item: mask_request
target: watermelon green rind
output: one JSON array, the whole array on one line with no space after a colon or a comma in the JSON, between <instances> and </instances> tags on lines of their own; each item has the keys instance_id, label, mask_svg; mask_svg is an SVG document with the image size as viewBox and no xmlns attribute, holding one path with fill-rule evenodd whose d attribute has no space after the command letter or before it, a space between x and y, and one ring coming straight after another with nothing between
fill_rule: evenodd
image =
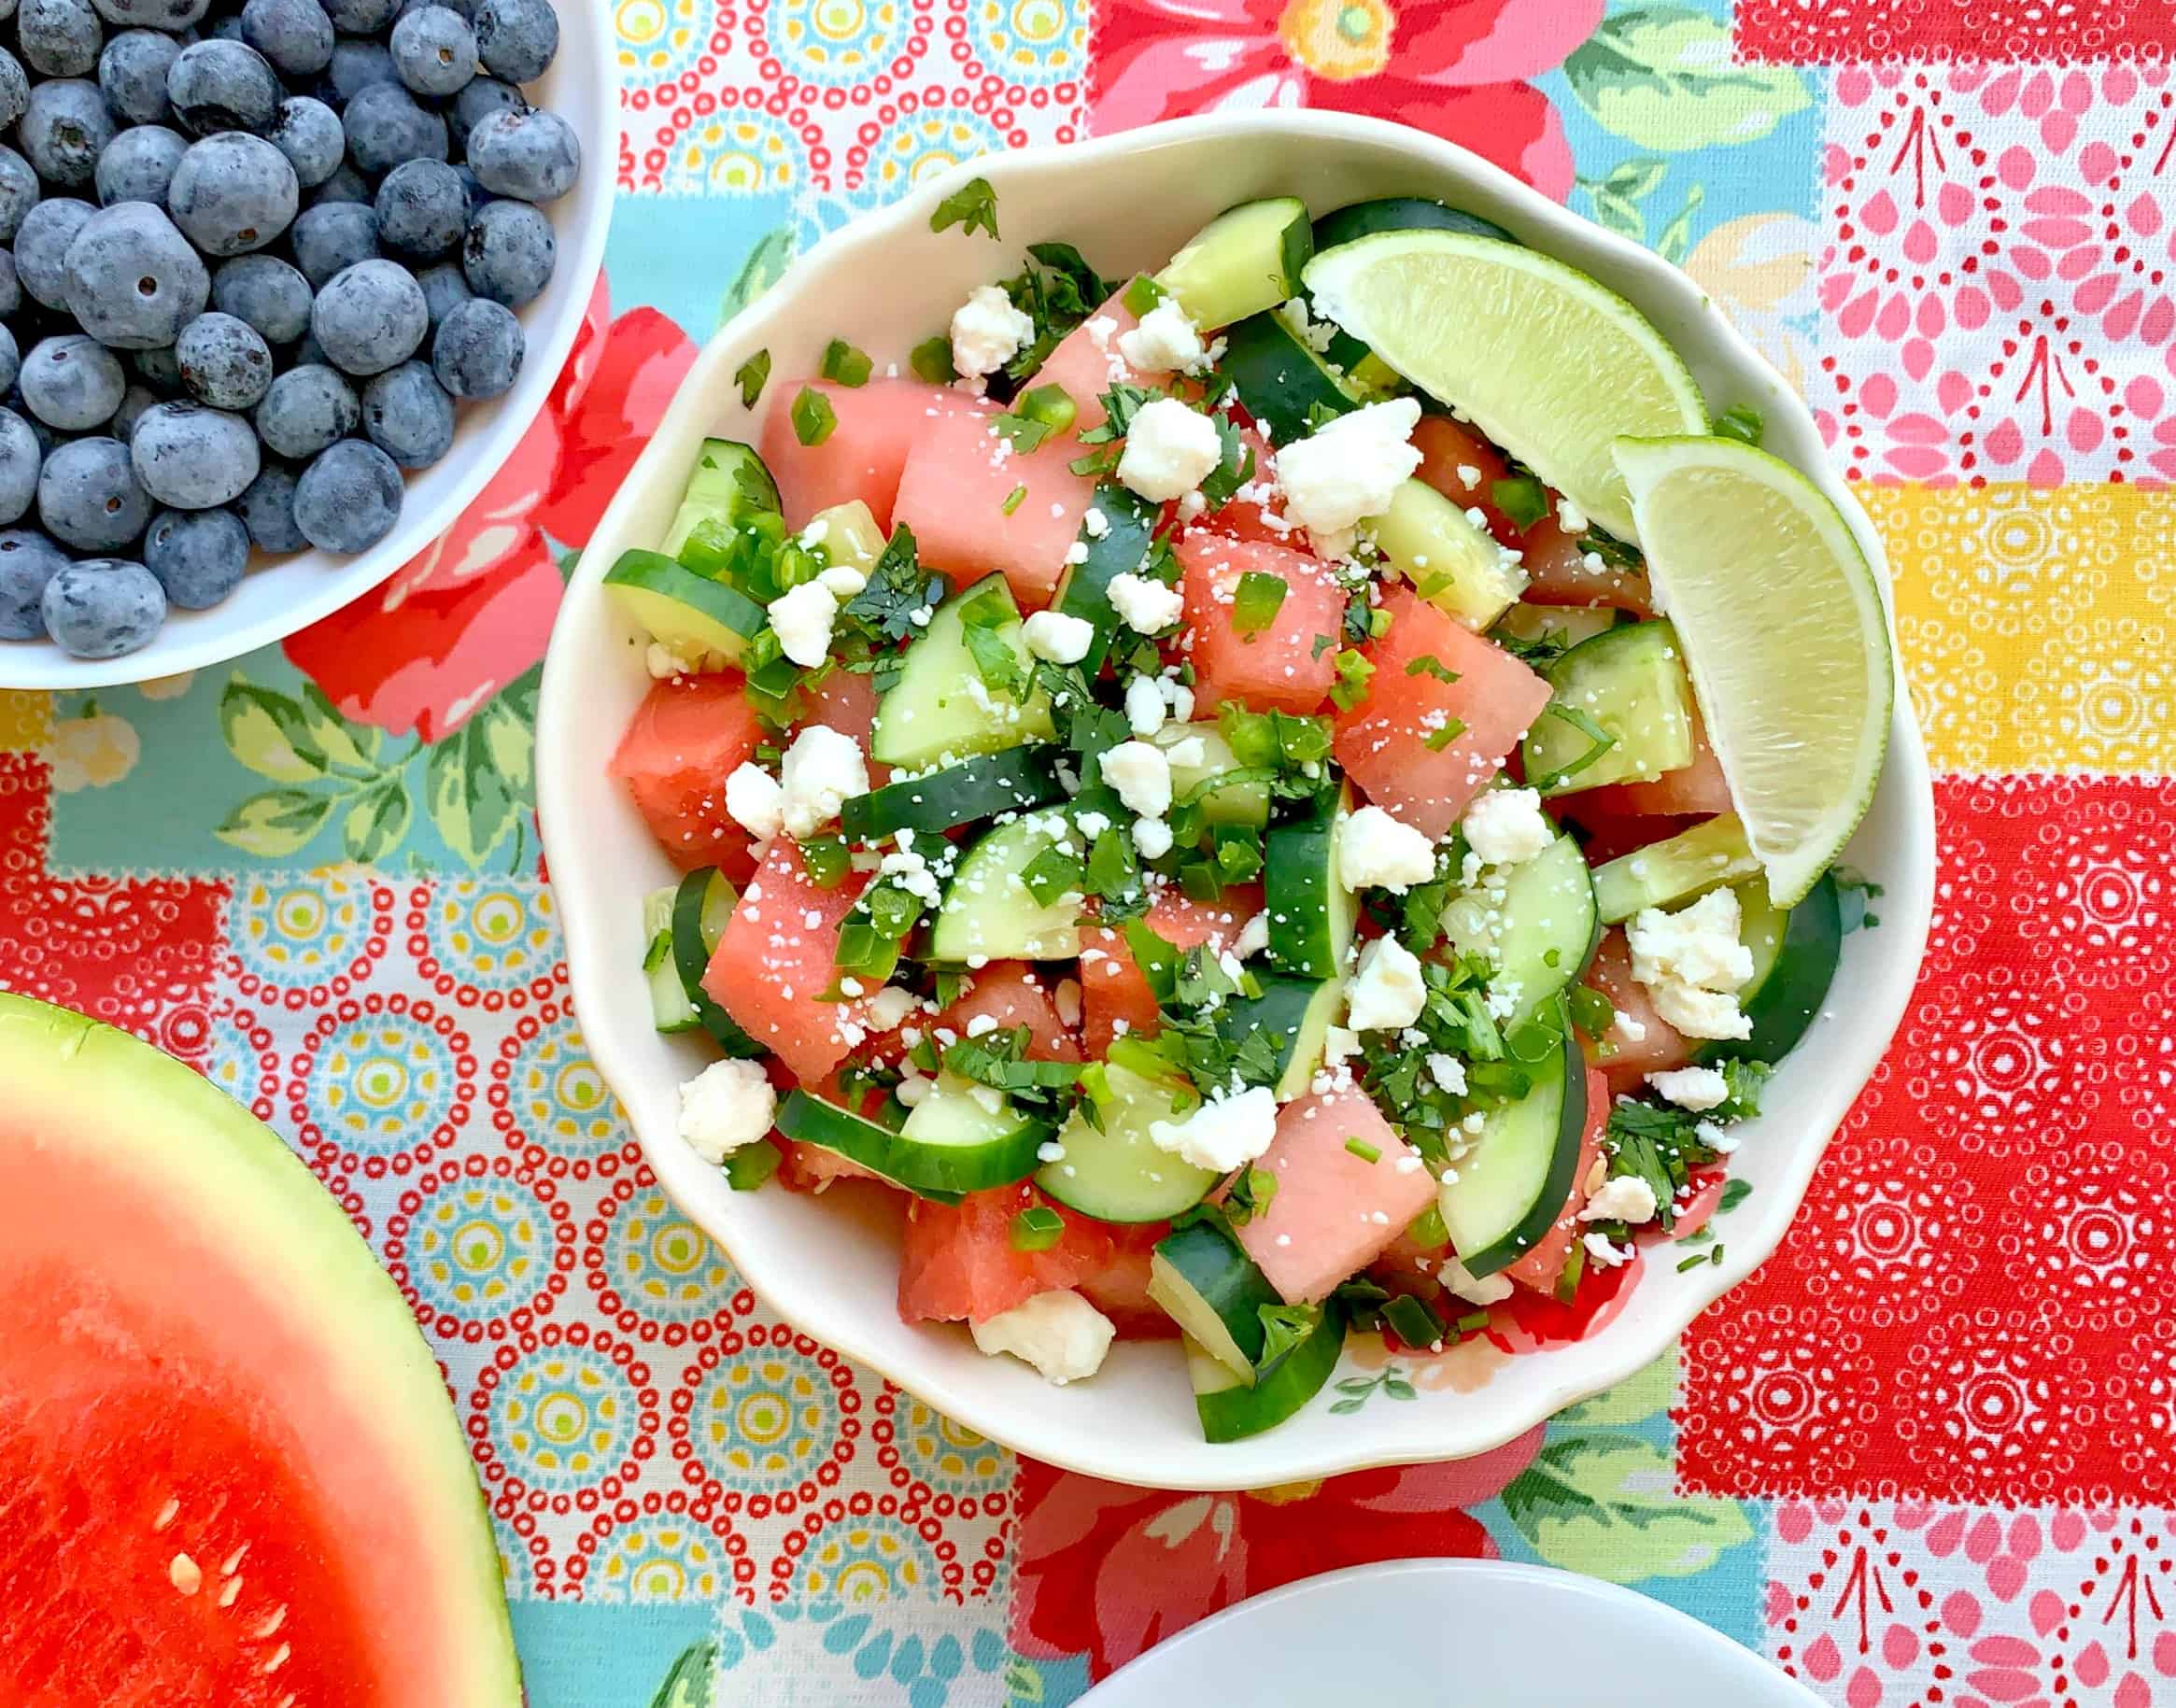
<instances>
[{"instance_id":1,"label":"watermelon green rind","mask_svg":"<svg viewBox=\"0 0 2176 1708\"><path fill-rule=\"evenodd\" d=\"M197 1073L122 1031L33 999L0 991L0 1082L8 1088L0 1148L36 1164L39 1154L121 1192L137 1185L190 1266L173 1272L165 1306L185 1309L191 1277L217 1292L206 1311L229 1324L254 1312L283 1358L297 1399L318 1419L337 1411L349 1426L340 1441L304 1440L328 1462L301 1464L298 1475L323 1487L332 1465L378 1462L389 1471L368 1492L372 1504L354 1549L389 1556L347 1561L361 1590L386 1585L400 1598L382 1611L398 1624L379 1632L405 1681L422 1678L437 1708L516 1708L524 1701L502 1567L487 1507L438 1366L400 1292L333 1199L277 1136ZM0 1254L0 1277L33 1255L39 1241L11 1242ZM47 1228L47 1251L67 1249L72 1230ZM443 1670L417 1673L414 1658L436 1653ZM298 1346L320 1358L315 1368L290 1362Z\"/></svg>"}]
</instances>

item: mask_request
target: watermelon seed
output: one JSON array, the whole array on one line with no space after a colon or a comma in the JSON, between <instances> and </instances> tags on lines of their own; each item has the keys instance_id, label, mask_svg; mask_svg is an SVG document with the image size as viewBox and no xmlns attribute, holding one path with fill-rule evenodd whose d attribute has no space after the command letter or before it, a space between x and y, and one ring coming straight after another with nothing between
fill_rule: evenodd
<instances>
[{"instance_id":1,"label":"watermelon seed","mask_svg":"<svg viewBox=\"0 0 2176 1708\"><path fill-rule=\"evenodd\" d=\"M268 1639L275 1634L284 1622L288 1609L284 1602L257 1627L253 1636L260 1640Z\"/></svg>"},{"instance_id":2,"label":"watermelon seed","mask_svg":"<svg viewBox=\"0 0 2176 1708\"><path fill-rule=\"evenodd\" d=\"M221 1576L230 1577L234 1575L249 1546L248 1543L245 1542L233 1552L221 1565Z\"/></svg>"},{"instance_id":3,"label":"watermelon seed","mask_svg":"<svg viewBox=\"0 0 2176 1708\"><path fill-rule=\"evenodd\" d=\"M203 1584L203 1574L196 1562L186 1553L177 1553L169 1564L168 1576L173 1588L184 1596L194 1595Z\"/></svg>"},{"instance_id":4,"label":"watermelon seed","mask_svg":"<svg viewBox=\"0 0 2176 1708\"><path fill-rule=\"evenodd\" d=\"M179 1503L177 1498L170 1497L156 1517L152 1527L155 1532L162 1532L169 1526L177 1515Z\"/></svg>"},{"instance_id":5,"label":"watermelon seed","mask_svg":"<svg viewBox=\"0 0 2176 1708\"><path fill-rule=\"evenodd\" d=\"M283 1643L262 1668L262 1673L266 1675L273 1673L289 1659L291 1652L290 1644Z\"/></svg>"},{"instance_id":6,"label":"watermelon seed","mask_svg":"<svg viewBox=\"0 0 2176 1708\"><path fill-rule=\"evenodd\" d=\"M239 1596L243 1582L238 1578L233 1578L227 1583L220 1592L218 1605L223 1609L232 1607Z\"/></svg>"}]
</instances>

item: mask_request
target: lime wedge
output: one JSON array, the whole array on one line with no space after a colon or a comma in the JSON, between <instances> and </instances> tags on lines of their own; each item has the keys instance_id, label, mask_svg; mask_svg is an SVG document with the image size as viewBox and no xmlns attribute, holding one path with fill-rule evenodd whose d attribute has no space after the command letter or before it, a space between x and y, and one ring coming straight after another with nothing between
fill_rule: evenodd
<instances>
[{"instance_id":1,"label":"lime wedge","mask_svg":"<svg viewBox=\"0 0 2176 1708\"><path fill-rule=\"evenodd\" d=\"M1690 672L1704 725L1775 904L1786 908L1802 899L1841 850L1871 803L1885 754L1892 711L1893 666L1884 602L1858 543L1834 505L1798 472L1773 456L1725 437L1620 438L1614 452L1625 478L1658 608L1671 617Z\"/></svg>"},{"instance_id":2,"label":"lime wedge","mask_svg":"<svg viewBox=\"0 0 2176 1708\"><path fill-rule=\"evenodd\" d=\"M1530 248L1469 233L1427 230L1380 233L1317 253L1303 273L1318 309L1419 388L1456 409L1612 534L1631 540L1635 523L1610 446L1617 436L1705 433L1709 424L1700 389L1680 358L1634 307L1585 275Z\"/></svg>"}]
</instances>

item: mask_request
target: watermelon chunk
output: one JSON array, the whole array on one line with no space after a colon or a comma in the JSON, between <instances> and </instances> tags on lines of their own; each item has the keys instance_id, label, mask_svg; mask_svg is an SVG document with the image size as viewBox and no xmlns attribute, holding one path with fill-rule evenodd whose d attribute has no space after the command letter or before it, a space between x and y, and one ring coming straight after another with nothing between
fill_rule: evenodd
<instances>
[{"instance_id":1,"label":"watermelon chunk","mask_svg":"<svg viewBox=\"0 0 2176 1708\"><path fill-rule=\"evenodd\" d=\"M1375 1261L1435 1198L1436 1182L1420 1157L1394 1131L1364 1092L1352 1088L1302 1096L1279 1110L1275 1139L1257 1165L1274 1175L1277 1190L1266 1209L1258 1210L1235 1233L1249 1254L1287 1302L1319 1302L1349 1277ZM1380 1152L1372 1164L1347 1147L1354 1137Z\"/></svg>"},{"instance_id":2,"label":"watermelon chunk","mask_svg":"<svg viewBox=\"0 0 2176 1708\"><path fill-rule=\"evenodd\" d=\"M673 863L684 870L714 864L738 884L756 869L748 835L725 812L725 780L765 739L736 671L678 677L653 685L638 707L610 764L611 774L624 781L650 829Z\"/></svg>"},{"instance_id":3,"label":"watermelon chunk","mask_svg":"<svg viewBox=\"0 0 2176 1708\"><path fill-rule=\"evenodd\" d=\"M1336 715L1335 756L1372 801L1433 838L1440 838L1491 779L1549 699L1549 685L1510 654L1466 629L1405 586L1389 590L1381 607L1392 616L1389 632L1364 649L1375 668L1363 699L1350 711ZM1435 748L1429 742L1454 723L1464 726L1459 734ZM1456 681L1443 682L1434 667L1455 673Z\"/></svg>"},{"instance_id":4,"label":"watermelon chunk","mask_svg":"<svg viewBox=\"0 0 2176 1708\"><path fill-rule=\"evenodd\" d=\"M1098 926L1083 932L1080 975L1083 990L1083 1038L1090 1055L1099 1059L1121 1031L1149 1035L1160 1026L1160 1013L1152 991L1121 930ZM1181 951L1207 943L1222 950L1265 905L1259 884L1231 886L1214 902L1195 901L1175 889L1166 889L1144 915L1145 925Z\"/></svg>"},{"instance_id":5,"label":"watermelon chunk","mask_svg":"<svg viewBox=\"0 0 2176 1708\"><path fill-rule=\"evenodd\" d=\"M1691 1061L1694 1046L1656 1013L1646 988L1632 978L1630 951L1622 928L1613 926L1604 933L1583 981L1608 998L1618 1012L1632 1020L1639 1035L1615 1022L1603 1042L1612 1048L1606 1057L1589 1051L1614 1093L1638 1090L1646 1074L1684 1066Z\"/></svg>"},{"instance_id":6,"label":"watermelon chunk","mask_svg":"<svg viewBox=\"0 0 2176 1708\"><path fill-rule=\"evenodd\" d=\"M1077 410L1072 434L1095 430L1108 418L1100 398L1105 391L1119 384L1140 386L1153 384L1156 376L1145 375L1124 360L1118 340L1139 325L1137 317L1124 306L1123 289L1055 346L1028 384L1031 388L1057 384L1071 397ZM1067 456L1079 455L1077 445Z\"/></svg>"},{"instance_id":7,"label":"watermelon chunk","mask_svg":"<svg viewBox=\"0 0 2176 1708\"><path fill-rule=\"evenodd\" d=\"M1024 455L989 427L988 415L959 413L923 423L898 481L894 523L912 529L922 563L952 576L955 586L966 586L993 572L1002 573L1024 611L1049 604L1093 497L1095 483L1068 467L1080 449L1069 437L1056 436Z\"/></svg>"},{"instance_id":8,"label":"watermelon chunk","mask_svg":"<svg viewBox=\"0 0 2176 1708\"><path fill-rule=\"evenodd\" d=\"M1148 1295L1153 1245L1170 1232L1170 1223L1109 1224L1114 1249L1108 1266L1081 1279L1074 1289L1111 1320L1120 1338L1132 1339L1172 1339L1180 1334L1179 1325Z\"/></svg>"},{"instance_id":9,"label":"watermelon chunk","mask_svg":"<svg viewBox=\"0 0 2176 1708\"><path fill-rule=\"evenodd\" d=\"M947 1206L915 1198L910 1205L904 1228L897 1300L903 1320L983 1321L1047 1291L1068 1289L1109 1268L1115 1248L1110 1227L1055 1205L1024 1181L1011 1186L967 1194L958 1205ZM1034 1204L1053 1209L1066 1223L1057 1243L1044 1250L1024 1251L1011 1244L1010 1230L1014 1215Z\"/></svg>"},{"instance_id":10,"label":"watermelon chunk","mask_svg":"<svg viewBox=\"0 0 2176 1708\"><path fill-rule=\"evenodd\" d=\"M1326 564L1303 552L1260 540L1243 540L1197 529L1178 539L1174 550L1183 569L1186 634L1181 643L1194 663L1196 706L1205 712L1229 698L1251 707L1306 713L1321 709L1335 678L1335 659L1346 596ZM1284 599L1267 627L1243 636L1234 625L1234 596L1242 577L1251 572L1270 576L1286 586ZM1317 645L1319 637L1330 637L1328 645Z\"/></svg>"},{"instance_id":11,"label":"watermelon chunk","mask_svg":"<svg viewBox=\"0 0 2176 1708\"><path fill-rule=\"evenodd\" d=\"M1422 456L1417 473L1420 478L1463 508L1479 508L1487 519L1487 526L1501 543L1517 546L1520 530L1494 502L1493 484L1510 475L1510 465L1495 446L1474 429L1442 415L1424 415L1411 434L1410 443Z\"/></svg>"},{"instance_id":12,"label":"watermelon chunk","mask_svg":"<svg viewBox=\"0 0 2176 1708\"><path fill-rule=\"evenodd\" d=\"M761 867L746 885L703 975L703 987L753 1038L775 1053L801 1083L813 1084L830 1074L865 1035L868 1000L824 1001L821 995L835 983L839 928L867 880L852 872L834 889L823 889L808 875L794 840L782 834L768 844Z\"/></svg>"},{"instance_id":13,"label":"watermelon chunk","mask_svg":"<svg viewBox=\"0 0 2176 1708\"><path fill-rule=\"evenodd\" d=\"M1609 606L1644 617L1653 614L1648 584L1645 576L1603 563L1599 566L1587 562L1588 555L1575 540L1562 531L1551 515L1533 524L1515 541L1529 583L1521 597L1533 603L1565 606Z\"/></svg>"},{"instance_id":14,"label":"watermelon chunk","mask_svg":"<svg viewBox=\"0 0 2176 1708\"><path fill-rule=\"evenodd\" d=\"M879 526L889 531L902 470L914 445L939 419L987 407L951 388L905 379L881 379L855 388L822 380L773 381L757 449L779 488L784 517L791 528L802 528L819 511L857 499L866 502ZM822 395L831 406L837 424L819 445L802 445L790 420L791 403L805 386Z\"/></svg>"},{"instance_id":15,"label":"watermelon chunk","mask_svg":"<svg viewBox=\"0 0 2176 1708\"><path fill-rule=\"evenodd\" d=\"M1553 1292L1575 1242L1585 1232L1577 1218L1588 1198L1584 1184L1600 1154L1601 1142L1608 1122L1609 1087L1603 1074L1591 1068L1588 1072L1586 1124L1581 1138L1572 1190L1563 1211L1550 1230L1533 1248L1501 1272L1509 1279L1542 1293Z\"/></svg>"},{"instance_id":16,"label":"watermelon chunk","mask_svg":"<svg viewBox=\"0 0 2176 1708\"><path fill-rule=\"evenodd\" d=\"M436 1363L401 1295L337 1205L279 1138L195 1073L122 1033L36 1001L0 994L0 1700L12 1704L178 1704L514 1708L523 1700L495 1539Z\"/></svg>"},{"instance_id":17,"label":"watermelon chunk","mask_svg":"<svg viewBox=\"0 0 2176 1708\"><path fill-rule=\"evenodd\" d=\"M1207 527L1236 538L1288 545L1297 526L1284 520L1282 491L1261 478L1262 473L1273 469L1274 458L1268 442L1255 426L1242 421L1236 424L1240 443L1253 453L1256 476L1243 488L1250 496L1236 497L1204 521Z\"/></svg>"},{"instance_id":18,"label":"watermelon chunk","mask_svg":"<svg viewBox=\"0 0 2176 1708\"><path fill-rule=\"evenodd\" d=\"M1026 1025L1030 1034L1026 1054L1032 1059L1075 1062L1081 1060L1079 1039L1061 1017L1051 990L1026 961L996 961L970 975L971 987L933 1023L967 1036L970 1022L987 1015L1002 1030Z\"/></svg>"}]
</instances>

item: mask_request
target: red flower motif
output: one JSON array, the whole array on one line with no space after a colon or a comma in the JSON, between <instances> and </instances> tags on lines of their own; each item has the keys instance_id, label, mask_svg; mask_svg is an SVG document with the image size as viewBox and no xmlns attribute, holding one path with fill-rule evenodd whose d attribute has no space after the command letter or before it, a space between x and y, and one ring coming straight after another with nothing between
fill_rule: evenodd
<instances>
[{"instance_id":1,"label":"red flower motif","mask_svg":"<svg viewBox=\"0 0 2176 1708\"><path fill-rule=\"evenodd\" d=\"M1496 1550L1485 1529L1462 1508L1490 1500L1531 1461L1542 1443L1540 1427L1500 1449L1465 1461L1359 1472L1314 1482L1241 1493L1200 1494L1138 1489L1023 1461L1012 1641L1024 1653L1049 1658L1086 1652L1092 1678L1103 1675L1202 1617L1254 1594L1328 1570L1377 1560L1426 1556L1491 1557Z\"/></svg>"},{"instance_id":2,"label":"red flower motif","mask_svg":"<svg viewBox=\"0 0 2176 1708\"><path fill-rule=\"evenodd\" d=\"M1573 161L1559 118L1546 96L1526 81L1556 65L1597 27L1603 0L1449 0L1395 7L1389 0L1109 0L1098 20L1091 117L1099 133L1202 111L1302 106L1390 117L1468 147L1561 200L1572 183Z\"/></svg>"},{"instance_id":3,"label":"red flower motif","mask_svg":"<svg viewBox=\"0 0 2176 1708\"><path fill-rule=\"evenodd\" d=\"M451 528L365 597L287 640L287 655L352 720L436 741L542 658L563 588L553 545L583 546L694 359L695 346L668 318L648 306L611 318L607 281L601 275L570 354L544 408L506 461Z\"/></svg>"}]
</instances>

